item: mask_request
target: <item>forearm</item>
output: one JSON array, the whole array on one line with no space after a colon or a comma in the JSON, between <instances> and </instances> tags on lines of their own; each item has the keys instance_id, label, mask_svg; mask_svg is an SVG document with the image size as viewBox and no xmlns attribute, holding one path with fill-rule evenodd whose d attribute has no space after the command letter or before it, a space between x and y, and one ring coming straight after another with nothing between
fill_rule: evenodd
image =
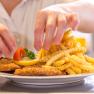
<instances>
[{"instance_id":1,"label":"forearm","mask_svg":"<svg viewBox=\"0 0 94 94\"><path fill-rule=\"evenodd\" d=\"M81 0L82 1L73 2L75 3L70 3L63 5L63 4L59 6L63 8L64 5L65 9L67 8L68 10L74 12L75 14L76 12L79 18L80 22L80 23L78 27L79 30L85 32L94 32L94 3L90 2L87 1L86 3L86 0L85 1L85 2Z\"/></svg>"}]
</instances>

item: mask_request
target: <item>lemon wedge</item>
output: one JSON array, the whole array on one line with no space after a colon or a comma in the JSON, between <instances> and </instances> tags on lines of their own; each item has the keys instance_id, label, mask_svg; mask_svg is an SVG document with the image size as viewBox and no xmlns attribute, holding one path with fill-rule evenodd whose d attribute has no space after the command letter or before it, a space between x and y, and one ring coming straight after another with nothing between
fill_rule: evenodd
<instances>
[{"instance_id":1,"label":"lemon wedge","mask_svg":"<svg viewBox=\"0 0 94 94\"><path fill-rule=\"evenodd\" d=\"M35 59L33 60L25 60L15 61L16 64L22 66L29 66L34 65L40 62L38 61L40 60Z\"/></svg>"}]
</instances>

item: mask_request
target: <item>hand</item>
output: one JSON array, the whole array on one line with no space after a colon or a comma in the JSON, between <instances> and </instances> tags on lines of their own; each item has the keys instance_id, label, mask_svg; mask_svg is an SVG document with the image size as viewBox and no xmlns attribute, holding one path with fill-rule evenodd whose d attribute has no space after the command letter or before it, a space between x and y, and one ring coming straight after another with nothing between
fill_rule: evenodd
<instances>
[{"instance_id":1,"label":"hand","mask_svg":"<svg viewBox=\"0 0 94 94\"><path fill-rule=\"evenodd\" d=\"M7 57L11 57L10 56L12 52L15 48L16 46L16 42L14 37L11 32L9 32L8 28L5 26L1 24L0 25L0 58L3 54Z\"/></svg>"},{"instance_id":2,"label":"hand","mask_svg":"<svg viewBox=\"0 0 94 94\"><path fill-rule=\"evenodd\" d=\"M36 19L35 29L34 36L35 40L34 38L34 45L37 50L39 50L41 48L47 49L47 51L50 47L52 43L54 43L58 45L59 45L63 36L65 30L70 27L70 28L75 29L77 26L79 21L78 20L77 15L71 12L65 10L65 7L64 9L59 7L51 6L53 7L49 7L38 12ZM45 34L45 38L44 36Z\"/></svg>"}]
</instances>

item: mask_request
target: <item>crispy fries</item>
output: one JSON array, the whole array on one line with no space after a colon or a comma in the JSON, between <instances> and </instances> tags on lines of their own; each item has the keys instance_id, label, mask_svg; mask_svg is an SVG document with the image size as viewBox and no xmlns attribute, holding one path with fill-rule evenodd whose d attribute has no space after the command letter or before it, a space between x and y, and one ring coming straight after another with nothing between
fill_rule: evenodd
<instances>
[{"instance_id":1,"label":"crispy fries","mask_svg":"<svg viewBox=\"0 0 94 94\"><path fill-rule=\"evenodd\" d=\"M94 58L90 57L86 55L85 54L85 58L87 61L88 62L94 65Z\"/></svg>"},{"instance_id":2,"label":"crispy fries","mask_svg":"<svg viewBox=\"0 0 94 94\"><path fill-rule=\"evenodd\" d=\"M45 65L48 66L53 66L58 68L59 70L64 71L68 74L74 74L89 73L94 72L94 58L92 58L88 56L85 55L86 51L86 40L83 38L76 38L73 36L71 34L72 31L70 30L67 31L69 32L65 32L64 36L61 43L59 47L62 47L59 50L61 51L56 50L56 47L59 48L56 46L52 46L52 48L50 48L50 50L52 49L52 51L54 52L50 53L54 55L50 55L49 59L47 60Z\"/></svg>"},{"instance_id":3,"label":"crispy fries","mask_svg":"<svg viewBox=\"0 0 94 94\"><path fill-rule=\"evenodd\" d=\"M79 67L75 66L71 66L71 69L77 74L81 74L82 71Z\"/></svg>"},{"instance_id":4,"label":"crispy fries","mask_svg":"<svg viewBox=\"0 0 94 94\"><path fill-rule=\"evenodd\" d=\"M91 64L86 61L85 61L82 59L78 57L73 55L74 56L70 56L69 59L71 63L75 66L79 67L80 69L85 70L89 72L94 72L94 68Z\"/></svg>"},{"instance_id":5,"label":"crispy fries","mask_svg":"<svg viewBox=\"0 0 94 94\"><path fill-rule=\"evenodd\" d=\"M71 63L67 63L59 67L57 67L57 68L62 71L69 68L71 65Z\"/></svg>"},{"instance_id":6,"label":"crispy fries","mask_svg":"<svg viewBox=\"0 0 94 94\"><path fill-rule=\"evenodd\" d=\"M58 53L50 58L47 62L46 65L50 65L54 63L52 62L54 62L62 57L67 54L72 54L78 52L83 52L81 53L85 52L86 49L82 47L83 48L72 48L67 50L63 50Z\"/></svg>"},{"instance_id":7,"label":"crispy fries","mask_svg":"<svg viewBox=\"0 0 94 94\"><path fill-rule=\"evenodd\" d=\"M68 39L68 37L69 39L72 33L72 30L69 28L64 34L62 41L62 42Z\"/></svg>"},{"instance_id":8,"label":"crispy fries","mask_svg":"<svg viewBox=\"0 0 94 94\"><path fill-rule=\"evenodd\" d=\"M71 68L67 68L66 71L69 75L75 75L76 74Z\"/></svg>"},{"instance_id":9,"label":"crispy fries","mask_svg":"<svg viewBox=\"0 0 94 94\"><path fill-rule=\"evenodd\" d=\"M63 58L61 58L61 59L56 61L56 62L53 63L53 66L58 67L62 66L64 64L70 60L66 57Z\"/></svg>"}]
</instances>

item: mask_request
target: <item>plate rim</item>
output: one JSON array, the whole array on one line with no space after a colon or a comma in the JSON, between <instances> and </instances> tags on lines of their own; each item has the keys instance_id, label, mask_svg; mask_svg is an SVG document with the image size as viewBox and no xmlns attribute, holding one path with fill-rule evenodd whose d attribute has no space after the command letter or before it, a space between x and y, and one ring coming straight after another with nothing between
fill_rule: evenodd
<instances>
[{"instance_id":1,"label":"plate rim","mask_svg":"<svg viewBox=\"0 0 94 94\"><path fill-rule=\"evenodd\" d=\"M9 78L13 78L14 80L14 78L18 79L22 78L20 79L51 79L64 78L72 78L81 77L85 77L89 76L94 75L94 73L81 74L71 75L64 75L50 76L22 76L10 74L6 73L0 72L0 77Z\"/></svg>"}]
</instances>

